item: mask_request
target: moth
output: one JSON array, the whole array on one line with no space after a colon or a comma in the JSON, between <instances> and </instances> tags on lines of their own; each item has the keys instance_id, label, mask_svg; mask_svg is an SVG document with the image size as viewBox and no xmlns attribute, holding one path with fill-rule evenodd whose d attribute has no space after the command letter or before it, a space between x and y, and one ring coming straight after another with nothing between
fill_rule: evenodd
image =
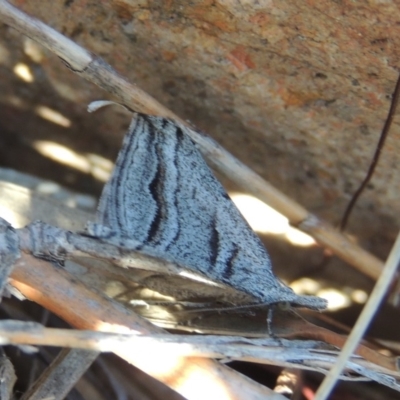
<instances>
[{"instance_id":1,"label":"moth","mask_svg":"<svg viewBox=\"0 0 400 400\"><path fill-rule=\"evenodd\" d=\"M128 240L137 243L135 250L153 249L165 259L175 262L212 280L229 286L250 296L256 303L271 304L285 302L318 310L326 308L326 300L317 297L297 295L274 275L268 254L261 241L244 219L220 183L209 168L187 132L187 128L169 119L137 113L134 118L124 139L111 177L103 189L98 208L96 225L92 226L93 234L110 238L121 243Z\"/></svg>"}]
</instances>

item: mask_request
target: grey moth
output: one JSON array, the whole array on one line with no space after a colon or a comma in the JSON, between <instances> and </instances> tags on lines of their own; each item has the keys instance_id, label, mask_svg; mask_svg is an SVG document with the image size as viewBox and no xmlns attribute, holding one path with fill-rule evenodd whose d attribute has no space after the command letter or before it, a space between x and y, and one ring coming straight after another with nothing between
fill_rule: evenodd
<instances>
[{"instance_id":1,"label":"grey moth","mask_svg":"<svg viewBox=\"0 0 400 400\"><path fill-rule=\"evenodd\" d=\"M285 302L318 310L326 308L326 300L317 297L297 295L274 275L268 254L260 240L244 219L222 186L205 162L192 139L188 136L186 128L169 119L141 114L136 114L123 141L112 176L104 188L98 207L96 235L105 232L122 243L126 240L136 243L136 250L152 249L162 256L210 279L228 286L249 296L257 303L270 304Z\"/></svg>"}]
</instances>

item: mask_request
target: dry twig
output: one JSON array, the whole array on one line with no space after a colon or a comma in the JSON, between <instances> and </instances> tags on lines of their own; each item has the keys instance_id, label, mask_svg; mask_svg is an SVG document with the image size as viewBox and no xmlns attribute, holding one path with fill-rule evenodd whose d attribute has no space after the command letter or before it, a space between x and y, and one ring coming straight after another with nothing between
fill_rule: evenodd
<instances>
[{"instance_id":1,"label":"dry twig","mask_svg":"<svg viewBox=\"0 0 400 400\"><path fill-rule=\"evenodd\" d=\"M329 395L348 359L354 351L359 342L381 303L398 268L400 261L400 232L385 265L384 271L378 280L363 310L349 336L335 365L330 371L328 375L316 393L316 399L321 400L325 400Z\"/></svg>"},{"instance_id":2,"label":"dry twig","mask_svg":"<svg viewBox=\"0 0 400 400\"><path fill-rule=\"evenodd\" d=\"M218 358L247 361L263 364L272 364L288 368L297 368L325 373L335 363L338 352L325 347L321 342L277 339L268 338L262 339L247 339L240 337L201 335L202 336L159 334L147 335L125 334L45 328L39 324L5 320L0 323L0 337L3 344L60 346L99 351L111 351L119 354L129 347L129 352L143 358L150 354L171 355L185 357ZM396 383L394 378L399 377L400 373L379 367L354 355L346 366L346 371L355 371L400 392L400 386ZM350 380L361 380L357 377L342 374L341 379Z\"/></svg>"},{"instance_id":3,"label":"dry twig","mask_svg":"<svg viewBox=\"0 0 400 400\"><path fill-rule=\"evenodd\" d=\"M99 352L78 350L63 349L52 362L38 379L21 398L21 400L40 400L44 399L61 400L65 398L69 392L76 384L83 374L97 357Z\"/></svg>"},{"instance_id":4,"label":"dry twig","mask_svg":"<svg viewBox=\"0 0 400 400\"><path fill-rule=\"evenodd\" d=\"M17 378L15 374L13 365L10 361L6 356L3 349L0 349L0 399L9 400L13 399L13 388Z\"/></svg>"}]
</instances>

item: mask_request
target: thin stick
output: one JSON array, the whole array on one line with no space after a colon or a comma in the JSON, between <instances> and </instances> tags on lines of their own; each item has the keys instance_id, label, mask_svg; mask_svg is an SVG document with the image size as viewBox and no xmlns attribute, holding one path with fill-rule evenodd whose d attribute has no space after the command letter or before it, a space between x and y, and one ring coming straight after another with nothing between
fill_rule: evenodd
<instances>
[{"instance_id":1,"label":"thin stick","mask_svg":"<svg viewBox=\"0 0 400 400\"><path fill-rule=\"evenodd\" d=\"M382 149L384 145L390 129L398 103L400 94L400 75L399 75L392 98L391 105L383 128L380 137L372 160L366 175L359 187L354 194L349 203L343 215L340 225L340 231L343 231L346 227L349 217L359 197L371 179L378 163L381 153Z\"/></svg>"},{"instance_id":2,"label":"thin stick","mask_svg":"<svg viewBox=\"0 0 400 400\"><path fill-rule=\"evenodd\" d=\"M128 348L137 353L147 354L153 352L161 354L166 348L173 355L185 357L223 358L278 365L283 362L291 363L298 368L315 365L319 366L323 363L330 366L335 362L338 351L329 350L319 341L289 340L274 338L260 338L250 339L239 336L154 334L148 335L125 333L114 333L54 328L46 328L38 323L26 322L11 320L1 320L0 325L0 341L2 345L28 345L65 347L103 352L113 352L123 349ZM381 367L361 358L355 354L351 359L351 363L358 363L380 372L384 371L394 376L400 376L400 372Z\"/></svg>"},{"instance_id":3,"label":"thin stick","mask_svg":"<svg viewBox=\"0 0 400 400\"><path fill-rule=\"evenodd\" d=\"M40 400L44 399L61 400L65 399L68 394L97 357L99 352L93 351L88 351L72 349L63 349L28 390L19 400Z\"/></svg>"},{"instance_id":4,"label":"thin stick","mask_svg":"<svg viewBox=\"0 0 400 400\"><path fill-rule=\"evenodd\" d=\"M351 242L344 236L330 226L311 214L303 207L275 188L254 172L235 158L209 137L192 128L190 135L197 144L199 149L212 166L244 189L268 204L287 217L292 225L298 226L313 237L321 244L329 248L338 256L371 278L378 279L384 264L380 260ZM171 118L190 127L187 122L183 120L135 85L129 83L101 59L91 54L40 21L31 17L4 1L0 0L0 19L43 45L58 55L70 67L72 71L106 90L132 109L154 115L158 115Z\"/></svg>"},{"instance_id":5,"label":"thin stick","mask_svg":"<svg viewBox=\"0 0 400 400\"><path fill-rule=\"evenodd\" d=\"M316 393L315 400L325 400L329 395L349 358L357 346L381 303L396 272L400 261L400 231L385 265L384 269L373 290L368 301L358 319L341 352L335 365L330 371L324 380Z\"/></svg>"}]
</instances>

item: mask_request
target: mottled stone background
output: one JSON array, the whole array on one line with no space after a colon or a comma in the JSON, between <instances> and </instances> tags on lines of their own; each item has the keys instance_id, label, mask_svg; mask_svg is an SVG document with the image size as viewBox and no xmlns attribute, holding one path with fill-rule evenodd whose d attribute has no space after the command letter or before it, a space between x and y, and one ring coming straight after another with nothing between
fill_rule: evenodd
<instances>
[{"instance_id":1,"label":"mottled stone background","mask_svg":"<svg viewBox=\"0 0 400 400\"><path fill-rule=\"evenodd\" d=\"M400 5L396 1L304 0L296 1L250 0L180 1L68 0L14 1L14 5L42 20L103 58L125 76L182 117L189 119L206 131L236 156L289 196L333 224L337 223L347 203L366 172L387 113L400 66ZM123 110L111 107L93 114L86 113L86 105L93 100L109 98L108 94L68 71L59 59L7 26L0 24L0 164L42 177L50 178L79 191L98 195L103 184L91 175L52 161L38 153L31 145L38 140L54 141L81 153L93 153L114 161L130 116ZM400 142L399 121L396 117L375 176L360 201L350 222L349 230L363 246L382 258L386 256L400 224L399 181ZM71 121L70 127L63 127L37 116L37 106L45 106L59 112ZM33 76L33 82L26 82L15 73L17 63L27 64Z\"/></svg>"}]
</instances>

